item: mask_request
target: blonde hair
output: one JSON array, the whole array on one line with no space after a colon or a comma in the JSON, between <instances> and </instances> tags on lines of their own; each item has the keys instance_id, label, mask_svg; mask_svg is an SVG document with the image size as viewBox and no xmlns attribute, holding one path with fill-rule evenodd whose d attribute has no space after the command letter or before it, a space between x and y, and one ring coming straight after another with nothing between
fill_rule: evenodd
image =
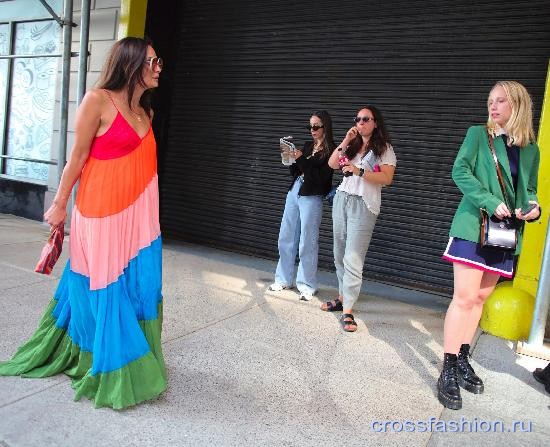
<instances>
[{"instance_id":1,"label":"blonde hair","mask_svg":"<svg viewBox=\"0 0 550 447\"><path fill-rule=\"evenodd\" d=\"M491 90L500 85L505 92L512 109L511 115L505 126L505 130L509 138L509 142L513 143L521 148L525 146L529 143L535 141L535 136L533 128L533 122L532 111L533 107L531 97L523 85L516 81L506 81L497 81ZM487 124L489 130L493 136L499 127L491 118L489 113Z\"/></svg>"}]
</instances>

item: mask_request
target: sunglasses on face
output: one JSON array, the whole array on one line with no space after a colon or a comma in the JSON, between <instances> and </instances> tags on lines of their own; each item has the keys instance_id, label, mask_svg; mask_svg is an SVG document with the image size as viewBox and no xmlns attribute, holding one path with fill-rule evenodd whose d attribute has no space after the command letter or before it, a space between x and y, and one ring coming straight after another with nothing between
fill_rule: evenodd
<instances>
[{"instance_id":1,"label":"sunglasses on face","mask_svg":"<svg viewBox=\"0 0 550 447\"><path fill-rule=\"evenodd\" d=\"M356 117L354 120L355 123L360 123L362 120L364 123L368 123L370 121L374 121L374 118L368 116L365 116L361 117Z\"/></svg>"},{"instance_id":2,"label":"sunglasses on face","mask_svg":"<svg viewBox=\"0 0 550 447\"><path fill-rule=\"evenodd\" d=\"M157 68L162 69L163 67L163 62L162 58L158 57L152 57L146 59L145 62L149 67L152 70L156 70Z\"/></svg>"},{"instance_id":3,"label":"sunglasses on face","mask_svg":"<svg viewBox=\"0 0 550 447\"><path fill-rule=\"evenodd\" d=\"M307 125L306 128L311 131L311 130L316 131L324 127L323 125Z\"/></svg>"}]
</instances>

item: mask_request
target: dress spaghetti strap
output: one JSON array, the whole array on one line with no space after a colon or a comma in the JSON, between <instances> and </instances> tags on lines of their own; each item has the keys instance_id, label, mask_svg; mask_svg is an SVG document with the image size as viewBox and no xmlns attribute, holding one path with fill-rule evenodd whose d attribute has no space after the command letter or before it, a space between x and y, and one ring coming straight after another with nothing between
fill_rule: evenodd
<instances>
[{"instance_id":1,"label":"dress spaghetti strap","mask_svg":"<svg viewBox=\"0 0 550 447\"><path fill-rule=\"evenodd\" d=\"M121 114L124 118L124 116L120 111L115 102L111 94L111 92L106 89L102 89L107 95L111 101L113 105L119 114ZM152 119L150 115L146 112L146 115L149 121L150 125L152 124Z\"/></svg>"},{"instance_id":2,"label":"dress spaghetti strap","mask_svg":"<svg viewBox=\"0 0 550 447\"><path fill-rule=\"evenodd\" d=\"M110 92L106 89L102 89L107 95L111 101L116 110L120 113L120 111L117 106Z\"/></svg>"}]
</instances>

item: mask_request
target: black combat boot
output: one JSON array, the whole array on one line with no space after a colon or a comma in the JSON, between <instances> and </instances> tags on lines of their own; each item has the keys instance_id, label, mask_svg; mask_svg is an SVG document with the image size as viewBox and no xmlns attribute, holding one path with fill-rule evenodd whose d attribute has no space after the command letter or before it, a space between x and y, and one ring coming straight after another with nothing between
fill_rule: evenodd
<instances>
[{"instance_id":1,"label":"black combat boot","mask_svg":"<svg viewBox=\"0 0 550 447\"><path fill-rule=\"evenodd\" d=\"M547 393L550 393L550 362L544 369L540 368L535 369L533 373L534 378L539 382L543 384Z\"/></svg>"},{"instance_id":2,"label":"black combat boot","mask_svg":"<svg viewBox=\"0 0 550 447\"><path fill-rule=\"evenodd\" d=\"M458 383L461 387L470 392L476 394L481 394L484 390L484 385L481 379L476 374L469 362L469 354L470 344L462 344L458 355L457 362Z\"/></svg>"},{"instance_id":3,"label":"black combat boot","mask_svg":"<svg viewBox=\"0 0 550 447\"><path fill-rule=\"evenodd\" d=\"M462 408L462 400L458 383L457 372L457 354L444 353L444 358L443 369L438 380L438 399L442 405L449 409L458 410Z\"/></svg>"}]
</instances>

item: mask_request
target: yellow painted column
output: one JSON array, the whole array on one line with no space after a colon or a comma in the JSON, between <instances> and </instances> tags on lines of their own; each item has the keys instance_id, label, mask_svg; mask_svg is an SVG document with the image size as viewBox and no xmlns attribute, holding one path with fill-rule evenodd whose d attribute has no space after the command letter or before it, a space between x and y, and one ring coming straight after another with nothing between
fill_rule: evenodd
<instances>
[{"instance_id":1,"label":"yellow painted column","mask_svg":"<svg viewBox=\"0 0 550 447\"><path fill-rule=\"evenodd\" d=\"M534 304L542 261L543 247L549 222L550 200L550 65L549 67L546 83L538 135L538 143L540 150L540 161L537 194L542 211L542 216L537 222L527 223L525 227L522 248L515 277L513 283L507 282L499 284L485 304L480 324L483 330L494 335L513 340L528 339L531 324Z\"/></svg>"},{"instance_id":2,"label":"yellow painted column","mask_svg":"<svg viewBox=\"0 0 550 447\"><path fill-rule=\"evenodd\" d=\"M147 0L121 0L119 24L117 39L120 39L126 37L144 37L145 24L147 8Z\"/></svg>"},{"instance_id":3,"label":"yellow painted column","mask_svg":"<svg viewBox=\"0 0 550 447\"><path fill-rule=\"evenodd\" d=\"M538 136L538 143L541 155L538 182L538 198L543 211L541 218L535 223L526 224L522 250L518 265L517 273L513 282L514 287L524 290L535 296L536 293L542 260L543 248L549 221L550 201L550 68L549 70L546 82L545 93Z\"/></svg>"}]
</instances>

